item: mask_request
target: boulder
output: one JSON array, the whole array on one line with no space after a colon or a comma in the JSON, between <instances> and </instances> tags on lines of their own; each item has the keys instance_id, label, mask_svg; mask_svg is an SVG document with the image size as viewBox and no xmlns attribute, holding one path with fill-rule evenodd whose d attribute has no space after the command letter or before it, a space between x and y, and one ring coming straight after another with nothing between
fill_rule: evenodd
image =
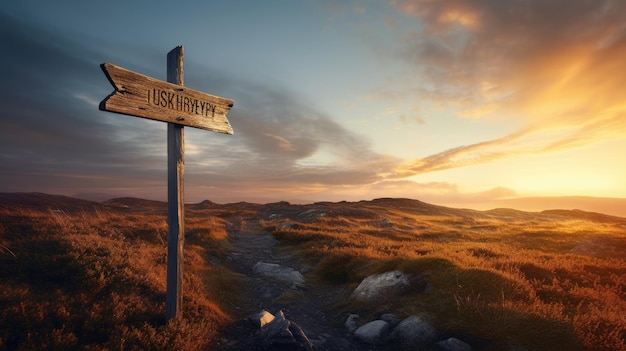
<instances>
[{"instance_id":1,"label":"boulder","mask_svg":"<svg viewBox=\"0 0 626 351\"><path fill-rule=\"evenodd\" d=\"M286 319L283 312L279 311L275 316L271 322L262 327L259 331L260 338L267 349L276 350L291 350L298 351L307 350L312 350L313 346L301 328L294 322Z\"/></svg>"},{"instance_id":2,"label":"boulder","mask_svg":"<svg viewBox=\"0 0 626 351\"><path fill-rule=\"evenodd\" d=\"M295 289L304 288L305 280L303 275L299 272L289 267L284 267L278 264L261 262L257 262L253 267L253 270L255 273L265 277L273 279L286 284Z\"/></svg>"},{"instance_id":3,"label":"boulder","mask_svg":"<svg viewBox=\"0 0 626 351\"><path fill-rule=\"evenodd\" d=\"M410 316L400 322L390 334L390 338L404 344L417 345L421 345L433 343L437 338L437 330L429 323L425 321L418 316Z\"/></svg>"},{"instance_id":4,"label":"boulder","mask_svg":"<svg viewBox=\"0 0 626 351\"><path fill-rule=\"evenodd\" d=\"M352 293L352 297L357 300L368 302L399 295L408 291L411 285L409 277L401 271L391 271L382 274L367 276Z\"/></svg>"},{"instance_id":5,"label":"boulder","mask_svg":"<svg viewBox=\"0 0 626 351\"><path fill-rule=\"evenodd\" d=\"M443 351L472 351L472 347L468 344L456 338L451 338L437 342L436 345Z\"/></svg>"},{"instance_id":6,"label":"boulder","mask_svg":"<svg viewBox=\"0 0 626 351\"><path fill-rule=\"evenodd\" d=\"M383 342L389 333L391 326L386 322L382 320L374 320L356 329L354 333L355 337L364 342L370 344L379 344Z\"/></svg>"}]
</instances>

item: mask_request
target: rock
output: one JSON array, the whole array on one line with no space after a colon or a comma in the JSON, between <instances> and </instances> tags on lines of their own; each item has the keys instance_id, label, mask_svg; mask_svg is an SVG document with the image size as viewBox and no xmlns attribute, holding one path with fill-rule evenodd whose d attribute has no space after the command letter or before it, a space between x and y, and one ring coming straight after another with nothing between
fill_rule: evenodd
<instances>
[{"instance_id":1,"label":"rock","mask_svg":"<svg viewBox=\"0 0 626 351\"><path fill-rule=\"evenodd\" d=\"M375 320L364 325L356 329L354 333L355 337L364 342L370 344L378 344L382 343L389 333L391 326L386 322L382 320Z\"/></svg>"},{"instance_id":2,"label":"rock","mask_svg":"<svg viewBox=\"0 0 626 351\"><path fill-rule=\"evenodd\" d=\"M385 321L389 323L391 327L395 327L399 324L400 320L399 317L394 314L390 313L386 313L386 314L381 315L380 319Z\"/></svg>"},{"instance_id":3,"label":"rock","mask_svg":"<svg viewBox=\"0 0 626 351\"><path fill-rule=\"evenodd\" d=\"M307 350L312 350L313 346L301 328L294 322L286 319L283 312L279 311L271 322L267 324L259 330L259 335L265 347L272 350L292 350L296 351Z\"/></svg>"},{"instance_id":4,"label":"rock","mask_svg":"<svg viewBox=\"0 0 626 351\"><path fill-rule=\"evenodd\" d=\"M270 323L276 317L269 312L265 310L263 310L258 313L248 318L248 319L255 327L260 328L261 328Z\"/></svg>"},{"instance_id":5,"label":"rock","mask_svg":"<svg viewBox=\"0 0 626 351\"><path fill-rule=\"evenodd\" d=\"M404 344L417 345L429 344L435 341L437 337L437 332L435 328L427 322L423 320L418 316L410 316L400 322L390 334L391 339L396 340Z\"/></svg>"},{"instance_id":6,"label":"rock","mask_svg":"<svg viewBox=\"0 0 626 351\"><path fill-rule=\"evenodd\" d=\"M349 331L350 333L354 333L358 327L358 322L360 318L361 317L357 314L350 314L346 320L344 324Z\"/></svg>"},{"instance_id":7,"label":"rock","mask_svg":"<svg viewBox=\"0 0 626 351\"><path fill-rule=\"evenodd\" d=\"M452 337L452 338L437 342L436 345L438 345L442 351L472 351L472 347L468 344L456 338Z\"/></svg>"},{"instance_id":8,"label":"rock","mask_svg":"<svg viewBox=\"0 0 626 351\"><path fill-rule=\"evenodd\" d=\"M303 275L299 272L289 267L285 267L272 263L258 262L253 266L253 271L257 274L261 275L265 277L271 278L284 283L295 289L304 288L305 279Z\"/></svg>"},{"instance_id":9,"label":"rock","mask_svg":"<svg viewBox=\"0 0 626 351\"><path fill-rule=\"evenodd\" d=\"M274 299L280 296L284 293L284 290L282 289L277 286L265 286L267 287L262 287L258 290L259 294L258 296L264 299Z\"/></svg>"},{"instance_id":10,"label":"rock","mask_svg":"<svg viewBox=\"0 0 626 351\"><path fill-rule=\"evenodd\" d=\"M371 301L399 295L408 291L411 285L409 278L407 275L400 271L392 271L366 277L352 293L352 297L361 301Z\"/></svg>"}]
</instances>

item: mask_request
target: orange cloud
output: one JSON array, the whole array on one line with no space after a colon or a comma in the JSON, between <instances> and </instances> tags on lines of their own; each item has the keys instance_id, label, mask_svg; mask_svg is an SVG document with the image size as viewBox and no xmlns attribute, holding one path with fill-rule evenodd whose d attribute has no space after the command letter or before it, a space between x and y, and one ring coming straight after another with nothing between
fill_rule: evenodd
<instances>
[{"instance_id":1,"label":"orange cloud","mask_svg":"<svg viewBox=\"0 0 626 351\"><path fill-rule=\"evenodd\" d=\"M609 138L626 138L626 95L622 92L626 82L626 70L623 63L626 56L626 27L622 14L626 12L626 3L622 1L596 1L507 2L497 1L469 2L458 0L442 2L423 0L395 0L390 2L402 16L417 19L417 31L396 35L400 39L398 53L403 60L413 66L416 74L409 98L420 103L431 102L456 109L458 117L482 118L486 116L519 120L524 127L503 137L449 149L436 154L406 162L395 170L394 177L404 177L427 172L472 165L517 155L561 151L585 146Z\"/></svg>"}]
</instances>

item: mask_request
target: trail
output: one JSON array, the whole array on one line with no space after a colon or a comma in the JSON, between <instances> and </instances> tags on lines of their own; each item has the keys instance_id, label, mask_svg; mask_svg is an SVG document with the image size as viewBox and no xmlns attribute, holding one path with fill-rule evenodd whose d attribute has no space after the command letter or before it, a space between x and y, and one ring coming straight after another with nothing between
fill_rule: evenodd
<instances>
[{"instance_id":1,"label":"trail","mask_svg":"<svg viewBox=\"0 0 626 351\"><path fill-rule=\"evenodd\" d=\"M314 350L344 351L353 350L371 350L368 346L362 344L351 337L343 324L347 316L343 313L332 312L329 307L347 298L350 292L340 290L335 287L317 283L318 279L312 270L305 266L301 266L297 257L278 245L277 241L260 226L258 218L252 217L235 226L230 232L234 249L229 255L227 263L233 271L244 276L244 282L241 288L243 297L236 309L240 312L239 318L243 319L264 309L275 315L281 309L287 318L300 326L312 343ZM276 263L299 270L306 277L306 288L297 290L259 276L253 272L253 266L258 262ZM254 336L255 331L245 321L240 320L226 330L215 349L220 350L263 350Z\"/></svg>"}]
</instances>

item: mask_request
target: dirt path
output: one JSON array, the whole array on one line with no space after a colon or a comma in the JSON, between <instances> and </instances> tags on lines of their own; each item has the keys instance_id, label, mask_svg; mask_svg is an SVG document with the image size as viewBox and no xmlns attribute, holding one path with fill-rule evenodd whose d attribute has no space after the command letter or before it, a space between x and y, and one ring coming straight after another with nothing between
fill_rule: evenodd
<instances>
[{"instance_id":1,"label":"dirt path","mask_svg":"<svg viewBox=\"0 0 626 351\"><path fill-rule=\"evenodd\" d=\"M349 335L343 323L347 316L330 310L331 305L346 298L350 292L340 291L333 287L315 283L317 279L312 271L306 267L300 266L298 258L281 248L273 237L262 229L257 218L249 218L231 232L234 249L229 255L227 264L236 272L244 276L244 283L242 289L243 300L236 309L240 312L239 318L243 319L264 309L275 315L281 309L286 317L299 325L313 344L315 350L345 351L350 350L368 350L371 349L355 340ZM253 267L257 262L276 263L282 266L291 267L303 273L306 279L306 288L296 290L281 283L263 278L253 272ZM245 321L241 320L231 326L223 335L215 350L262 350L254 335L255 331Z\"/></svg>"}]
</instances>

